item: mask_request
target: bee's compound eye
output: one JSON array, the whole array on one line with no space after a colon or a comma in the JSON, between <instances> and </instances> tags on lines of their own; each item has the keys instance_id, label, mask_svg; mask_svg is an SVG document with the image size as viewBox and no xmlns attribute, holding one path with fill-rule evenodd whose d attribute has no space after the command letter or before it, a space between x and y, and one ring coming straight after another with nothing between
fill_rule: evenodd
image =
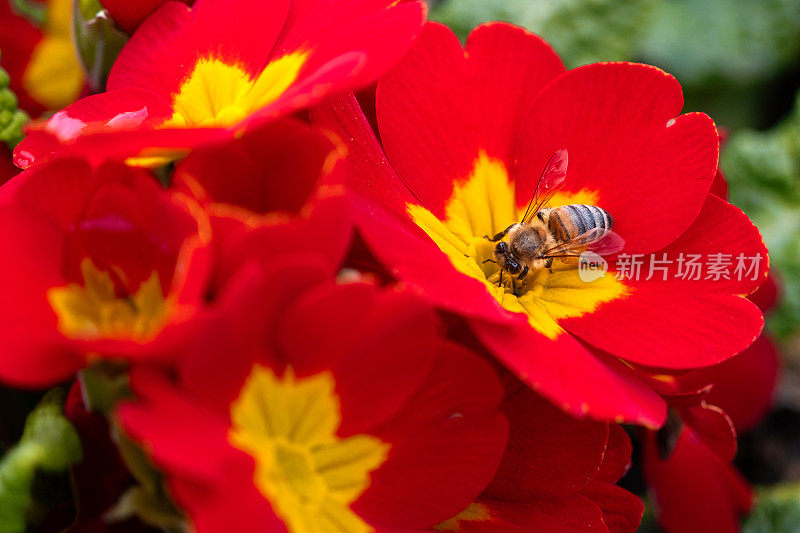
<instances>
[{"instance_id":1,"label":"bee's compound eye","mask_svg":"<svg viewBox=\"0 0 800 533\"><path fill-rule=\"evenodd\" d=\"M500 253L506 253L508 250L508 245L506 242L502 241L496 245L496 251Z\"/></svg>"}]
</instances>

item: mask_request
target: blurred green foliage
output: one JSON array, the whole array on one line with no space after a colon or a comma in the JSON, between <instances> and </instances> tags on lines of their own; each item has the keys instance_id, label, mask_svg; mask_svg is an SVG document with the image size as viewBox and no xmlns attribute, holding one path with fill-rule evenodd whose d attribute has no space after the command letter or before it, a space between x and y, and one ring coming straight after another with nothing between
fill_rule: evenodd
<instances>
[{"instance_id":1,"label":"blurred green foliage","mask_svg":"<svg viewBox=\"0 0 800 533\"><path fill-rule=\"evenodd\" d=\"M800 52L800 2L794 0L455 0L441 0L435 4L431 17L447 24L464 38L476 24L491 20L505 20L524 26L547 39L571 67L595 61L626 60L642 57L657 65L667 65L685 83L693 84L720 77L740 82L747 82L770 75L796 58Z\"/></svg>"},{"instance_id":2,"label":"blurred green foliage","mask_svg":"<svg viewBox=\"0 0 800 533\"><path fill-rule=\"evenodd\" d=\"M686 90L687 110L705 110L729 128L748 126L764 127L774 118L772 96L763 93L773 91L775 78L794 65L800 53L800 2L796 0L437 0L431 17L451 26L463 38L475 25L490 20L506 20L526 27L547 39L570 67L597 61L636 60L660 66L678 77Z\"/></svg>"},{"instance_id":3,"label":"blurred green foliage","mask_svg":"<svg viewBox=\"0 0 800 533\"><path fill-rule=\"evenodd\" d=\"M684 83L697 83L720 77L741 82L746 82L768 76L797 57L800 50L800 2L793 0L683 0L679 1L660 1L656 3L652 21L644 33L640 48L641 54L654 64L669 65L671 70Z\"/></svg>"},{"instance_id":4,"label":"blurred green foliage","mask_svg":"<svg viewBox=\"0 0 800 533\"><path fill-rule=\"evenodd\" d=\"M63 414L63 390L54 390L46 396L28 417L21 440L5 454L0 462L0 533L10 533L25 532L28 523L37 513L39 504L31 494L35 476L39 471L55 473L63 471L83 459L79 435Z\"/></svg>"},{"instance_id":5,"label":"blurred green foliage","mask_svg":"<svg viewBox=\"0 0 800 533\"><path fill-rule=\"evenodd\" d=\"M18 108L18 101L15 95L9 88L10 79L7 73L0 67L0 142L4 142L12 149L22 140L23 134L23 127L29 120L28 114Z\"/></svg>"},{"instance_id":6,"label":"blurred green foliage","mask_svg":"<svg viewBox=\"0 0 800 533\"><path fill-rule=\"evenodd\" d=\"M782 486L772 489L758 491L758 504L752 513L743 524L742 533L797 533L800 522L800 485L795 484Z\"/></svg>"},{"instance_id":7,"label":"blurred green foliage","mask_svg":"<svg viewBox=\"0 0 800 533\"><path fill-rule=\"evenodd\" d=\"M793 66L800 55L800 2L794 0L659 0L633 58L662 67L678 77L685 89L688 109L705 111L728 128L752 126L763 127L776 117L772 108L775 91L785 84L780 75Z\"/></svg>"},{"instance_id":8,"label":"blurred green foliage","mask_svg":"<svg viewBox=\"0 0 800 533\"><path fill-rule=\"evenodd\" d=\"M462 37L466 37L473 27L482 22L493 20L505 20L524 26L548 40L559 53L569 67L598 61L625 60L633 55L636 43L644 36L649 18L658 0L506 0L502 1L484 0L446 0L438 4L432 14L433 18L447 24Z\"/></svg>"},{"instance_id":9,"label":"blurred green foliage","mask_svg":"<svg viewBox=\"0 0 800 533\"><path fill-rule=\"evenodd\" d=\"M770 320L770 326L778 335L785 337L797 331L800 324L800 97L794 112L775 128L767 131L742 130L734 134L723 151L721 164L728 177L732 201L746 211L760 229L770 251L771 260L782 279L784 290L783 302Z\"/></svg>"}]
</instances>

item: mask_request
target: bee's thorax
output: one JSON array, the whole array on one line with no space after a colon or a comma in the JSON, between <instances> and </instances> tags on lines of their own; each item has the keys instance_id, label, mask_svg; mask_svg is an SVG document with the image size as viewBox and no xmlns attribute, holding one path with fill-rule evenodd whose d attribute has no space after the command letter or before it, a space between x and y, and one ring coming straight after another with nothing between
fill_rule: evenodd
<instances>
[{"instance_id":1,"label":"bee's thorax","mask_svg":"<svg viewBox=\"0 0 800 533\"><path fill-rule=\"evenodd\" d=\"M527 224L516 227L513 232L509 232L508 239L512 253L522 261L527 263L539 258L542 252L546 247L548 239L548 234L543 224Z\"/></svg>"}]
</instances>

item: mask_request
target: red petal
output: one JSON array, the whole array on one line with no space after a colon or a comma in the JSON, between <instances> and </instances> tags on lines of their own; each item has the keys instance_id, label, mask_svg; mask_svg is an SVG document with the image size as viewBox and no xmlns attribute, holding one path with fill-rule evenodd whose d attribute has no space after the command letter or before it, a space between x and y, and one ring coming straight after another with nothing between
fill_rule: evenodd
<instances>
[{"instance_id":1,"label":"red petal","mask_svg":"<svg viewBox=\"0 0 800 533\"><path fill-rule=\"evenodd\" d=\"M492 499L519 501L540 497L568 495L580 491L593 479L602 463L608 439L608 424L586 420L578 420L558 409L530 390L522 389L505 402L503 409L509 420L511 430L508 447L495 477L485 494Z\"/></svg>"},{"instance_id":2,"label":"red petal","mask_svg":"<svg viewBox=\"0 0 800 533\"><path fill-rule=\"evenodd\" d=\"M56 316L46 299L46 290L64 283L59 264L52 258L63 250L63 238L53 227L49 220L35 217L16 206L12 207L4 206L0 210L0 221L3 229L0 233L0 248L4 251L3 260L0 264L0 314L0 335L3 339L3 348L0 352L0 377L5 383L21 387L46 387L66 380L85 363L84 356L78 349L70 349L57 332Z\"/></svg>"},{"instance_id":3,"label":"red petal","mask_svg":"<svg viewBox=\"0 0 800 533\"><path fill-rule=\"evenodd\" d=\"M172 115L172 110L166 102L153 93L136 89L123 89L94 95L80 100L56 113L49 119L31 126L32 132L14 149L14 161L17 166L24 168L46 161L67 147L75 149L72 145L82 137L91 134L122 130L127 131L150 128ZM97 147L91 145L82 151L92 160L102 161L107 152L96 153ZM138 155L136 151L129 149L122 156ZM111 154L111 158L119 159L119 155Z\"/></svg>"},{"instance_id":4,"label":"red petal","mask_svg":"<svg viewBox=\"0 0 800 533\"><path fill-rule=\"evenodd\" d=\"M215 284L221 285L246 263L257 261L268 263L274 260L276 256L287 251L315 256L324 260L331 276L340 268L352 236L351 220L346 208L346 200L336 191L328 191L329 196L321 195L310 209L304 210L298 217L274 216L240 218L241 211L228 212L221 210L213 220L217 238L218 263Z\"/></svg>"},{"instance_id":5,"label":"red petal","mask_svg":"<svg viewBox=\"0 0 800 533\"><path fill-rule=\"evenodd\" d=\"M293 119L285 119L274 122L243 137L218 146L195 151L177 168L174 178L174 186L187 189L197 194L198 188L203 191L203 199L210 202L229 204L248 209L256 213L279 212L297 213L308 201L323 172L325 163L334 147L329 138L316 129Z\"/></svg>"},{"instance_id":6,"label":"red petal","mask_svg":"<svg viewBox=\"0 0 800 533\"><path fill-rule=\"evenodd\" d=\"M709 191L710 194L713 194L727 201L729 197L728 190L728 184L725 175L720 168L717 173Z\"/></svg>"},{"instance_id":7,"label":"red petal","mask_svg":"<svg viewBox=\"0 0 800 533\"><path fill-rule=\"evenodd\" d=\"M197 55L191 47L183 44L187 37L187 29L192 17L190 8L178 2L166 2L144 22L134 36L130 39L117 58L109 76L106 88L110 91L127 88L138 88L148 90L168 102L173 92L177 92L181 82L195 66Z\"/></svg>"},{"instance_id":8,"label":"red petal","mask_svg":"<svg viewBox=\"0 0 800 533\"><path fill-rule=\"evenodd\" d=\"M728 358L749 346L758 336L763 326L763 318L757 307L745 299L729 295L706 293L701 297L676 283L663 283L664 287L643 286L624 299L605 304L596 313L575 319L565 319L562 323L565 328L584 340L617 356L639 364L668 369L686 369L712 365Z\"/></svg>"},{"instance_id":9,"label":"red petal","mask_svg":"<svg viewBox=\"0 0 800 533\"><path fill-rule=\"evenodd\" d=\"M783 284L777 271L772 268L763 284L754 292L749 295L749 299L753 302L765 313L773 309L778 302L783 291Z\"/></svg>"},{"instance_id":10,"label":"red petal","mask_svg":"<svg viewBox=\"0 0 800 533\"><path fill-rule=\"evenodd\" d=\"M759 230L740 209L713 195L708 195L700 214L690 228L678 239L667 247L653 255L660 261L665 253L671 265L665 277L662 272L653 271L653 281L660 281L664 277L671 281L683 282L692 288L693 292L708 291L747 295L753 292L766 280L769 267L768 251ZM701 255L704 266L701 279L697 280L692 279L682 280L678 273L678 266L680 255L688 256L692 254ZM718 279L708 271L708 266L713 262L715 254L725 254L728 264L726 268L729 280L723 276ZM758 258L757 266L748 272L747 268L751 266L750 258ZM741 267L741 271L736 271L737 267Z\"/></svg>"},{"instance_id":11,"label":"red petal","mask_svg":"<svg viewBox=\"0 0 800 533\"><path fill-rule=\"evenodd\" d=\"M318 123L330 128L342 138L348 140L346 148L349 157L339 163L337 176L343 180L349 190L354 220L359 232L380 262L392 271L393 275L419 288L428 299L447 309L468 316L475 316L494 321L507 321L509 316L486 290L485 285L472 278L457 273L449 260L419 227L410 222L405 213L406 202L416 202L412 195L391 168L354 97L350 96L332 99L312 111L312 116Z\"/></svg>"},{"instance_id":12,"label":"red petal","mask_svg":"<svg viewBox=\"0 0 800 533\"><path fill-rule=\"evenodd\" d=\"M632 446L630 439L626 431L618 424L613 423L609 425L609 435L608 442L600 469L595 477L596 480L611 483L615 483L627 473L631 466Z\"/></svg>"},{"instance_id":13,"label":"red petal","mask_svg":"<svg viewBox=\"0 0 800 533\"><path fill-rule=\"evenodd\" d=\"M325 94L332 94L346 88L353 89L372 83L382 74L403 57L424 24L427 10L425 2L417 1L394 2L387 0L292 0L285 32L276 47L281 50L293 50L311 47L312 53L305 68L307 72L332 72L332 64L346 57L352 57L354 61L336 76L314 76L313 82L318 87L325 87ZM312 94L310 79L298 83L297 90Z\"/></svg>"},{"instance_id":14,"label":"red petal","mask_svg":"<svg viewBox=\"0 0 800 533\"><path fill-rule=\"evenodd\" d=\"M277 256L267 264L250 263L239 269L217 294L215 305L211 311L209 321L196 335L197 342L180 358L178 367L183 387L208 409L216 412L223 418L228 416L231 402L239 395L242 384L251 371L255 354L261 354L268 364L275 364L275 351L267 348L275 346L280 319L289 305L302 293L329 279L329 274L322 258L299 253ZM218 371L219 353L227 353L224 374Z\"/></svg>"},{"instance_id":15,"label":"red petal","mask_svg":"<svg viewBox=\"0 0 800 533\"><path fill-rule=\"evenodd\" d=\"M380 262L388 268L394 276L415 286L431 302L446 309L465 316L478 318L498 323L505 323L519 319L502 308L497 301L486 289L485 284L474 278L460 273L455 270L451 261L422 230L407 219L398 217L353 192L350 196L356 225L360 233Z\"/></svg>"},{"instance_id":16,"label":"red petal","mask_svg":"<svg viewBox=\"0 0 800 533\"><path fill-rule=\"evenodd\" d=\"M466 53L453 33L443 25L428 23L410 52L399 65L379 81L377 92L377 112L382 141L387 154L397 172L429 209L438 215L442 215L444 202L451 196L453 181L468 177L480 150L510 162L521 114L528 102L545 84L563 71L561 62L549 46L539 38L519 28L503 23L495 23L478 27L470 37Z\"/></svg>"},{"instance_id":17,"label":"red petal","mask_svg":"<svg viewBox=\"0 0 800 533\"><path fill-rule=\"evenodd\" d=\"M692 428L704 444L724 461L733 461L737 449L736 432L730 418L718 406L702 404L702 405L681 410L680 416L684 423Z\"/></svg>"},{"instance_id":18,"label":"red petal","mask_svg":"<svg viewBox=\"0 0 800 533\"><path fill-rule=\"evenodd\" d=\"M455 531L467 533L492 533L510 531L534 531L538 533L584 533L588 531L600 533L608 533L609 531L603 520L603 514L600 508L588 498L578 494L566 497L541 499L523 502L508 502L481 498L477 503L483 507L488 515L488 519L476 521L461 520L457 522L458 529L447 529L443 531Z\"/></svg>"},{"instance_id":19,"label":"red petal","mask_svg":"<svg viewBox=\"0 0 800 533\"><path fill-rule=\"evenodd\" d=\"M233 448L227 441L228 421L212 414L183 394L159 372L139 366L131 375L131 386L138 399L137 403L124 403L118 407L117 414L128 434L137 441L146 442L156 462L174 475L189 478L197 482L216 483L223 480L232 466L238 467L249 462L247 457ZM189 452L185 446L188 435L194 444Z\"/></svg>"},{"instance_id":20,"label":"red petal","mask_svg":"<svg viewBox=\"0 0 800 533\"><path fill-rule=\"evenodd\" d=\"M762 335L753 345L740 354L718 365L694 372L683 379L690 379L692 383L712 383L713 387L707 398L708 402L721 408L732 420L738 431L743 432L753 428L767 412L772 404L780 363L775 346L768 336Z\"/></svg>"},{"instance_id":21,"label":"red petal","mask_svg":"<svg viewBox=\"0 0 800 533\"><path fill-rule=\"evenodd\" d=\"M475 109L461 109L461 112L474 112L476 124L481 134L481 145L488 153L511 163L512 152L524 114L534 95L565 70L560 58L542 38L522 28L502 22L491 22L477 27L470 33L466 46L466 54L469 71L474 81L475 96L480 103ZM429 123L435 122L435 116L430 116Z\"/></svg>"},{"instance_id":22,"label":"red petal","mask_svg":"<svg viewBox=\"0 0 800 533\"><path fill-rule=\"evenodd\" d=\"M163 190L147 172L111 163L95 168L84 161L62 158L27 171L2 188L0 216L4 219L6 260L3 264L2 311L11 315L2 319L8 351L15 359L1 365L0 372L8 374L7 379L35 384L60 381L83 365L86 353L118 357L142 357L171 352L175 345L191 335L190 324L199 303L199 288L206 283L207 257L203 250L209 236L203 234L204 222L196 217L191 207ZM82 279L80 263L89 256L95 266L104 271L114 270L127 291L136 292L139 284L157 271L163 294L174 301L160 334L146 341L112 337L92 339L67 338L59 331L56 314L47 299L47 291Z\"/></svg>"},{"instance_id":23,"label":"red petal","mask_svg":"<svg viewBox=\"0 0 800 533\"><path fill-rule=\"evenodd\" d=\"M137 403L125 403L116 410L124 431L136 441L141 442L157 466L166 472L166 479L171 492L198 532L211 533L231 527L241 530L255 528L266 531L284 531L283 523L272 512L269 503L253 485L254 467L253 458L230 446L227 439L228 424L202 408L192 398L185 396L156 372L140 369L132 374L132 386L139 399ZM187 447L187 439L191 439L192 445Z\"/></svg>"},{"instance_id":24,"label":"red petal","mask_svg":"<svg viewBox=\"0 0 800 533\"><path fill-rule=\"evenodd\" d=\"M645 477L653 492L653 500L660 523L667 533L704 533L711 531L722 533L737 533L739 529L739 516L747 512L752 504L751 489L739 473L710 450L689 430L684 429L673 452L667 461L660 460L653 432L647 435L644 447L644 465Z\"/></svg>"},{"instance_id":25,"label":"red petal","mask_svg":"<svg viewBox=\"0 0 800 533\"><path fill-rule=\"evenodd\" d=\"M437 215L443 215L444 203L451 196L453 180L468 176L479 150L481 138L476 119L470 116L469 110L477 108L463 48L455 35L445 26L435 23L428 23L408 55L393 69L379 80L376 96L376 105L379 128L384 149L393 167L421 201Z\"/></svg>"},{"instance_id":26,"label":"red petal","mask_svg":"<svg viewBox=\"0 0 800 533\"><path fill-rule=\"evenodd\" d=\"M475 333L488 348L521 379L535 390L566 411L580 417L588 415L596 419L634 422L652 427L660 427L666 416L666 405L658 395L640 381L631 376L621 374L607 365L568 334L563 334L553 342L534 331L524 322L511 326L500 326L472 320L471 325Z\"/></svg>"},{"instance_id":27,"label":"red petal","mask_svg":"<svg viewBox=\"0 0 800 533\"><path fill-rule=\"evenodd\" d=\"M179 3L167 3L146 19L123 49L115 63L108 81L108 89L137 88L151 91L169 102L201 58L214 58L236 65L255 76L263 67L284 24L290 0L277 0L267 3L257 0L236 0L236 6L225 0L202 0L191 9Z\"/></svg>"},{"instance_id":28,"label":"red petal","mask_svg":"<svg viewBox=\"0 0 800 533\"><path fill-rule=\"evenodd\" d=\"M508 422L497 410L503 391L490 365L472 353L454 344L445 344L425 384L407 404L399 415L372 433L393 445L386 463L373 473L370 488L352 505L353 509L373 523L385 523L407 528L419 528L440 522L457 513L475 500L491 479L500 461L507 441Z\"/></svg>"},{"instance_id":29,"label":"red petal","mask_svg":"<svg viewBox=\"0 0 800 533\"><path fill-rule=\"evenodd\" d=\"M113 67L108 84L109 92L136 91L149 95L142 105L155 106L158 101L168 109L162 118L172 117L171 102L200 59L215 58L229 65L238 66L255 78L270 60L288 53L299 52L309 53L297 80L275 101L252 113L235 128L219 128L228 133L220 138L218 128L202 128L210 131L198 132L188 127L184 133L146 132L142 135L95 139L90 147L79 143L82 154L126 159L133 156L178 158L199 145L241 135L281 115L312 105L330 93L369 84L403 54L423 23L425 8L422 2L367 2L353 0L323 3L291 2L292 15L288 21L290 1L282 0L265 3L259 0L237 0L236 6L225 0L202 0L191 9L178 2L168 2L146 19L125 47ZM47 128L62 128L61 141L99 131L114 131L129 128L132 119L155 112L139 105L123 117L124 127L120 127L117 107L113 114L104 109L93 119L96 123L87 128L84 113L71 109L84 122L65 125L47 121ZM28 166L47 157L60 148L53 138L33 138L19 149L17 161L20 166ZM140 121L134 127L145 129L160 125L164 121ZM310 8L315 12L306 21L302 17Z\"/></svg>"},{"instance_id":30,"label":"red petal","mask_svg":"<svg viewBox=\"0 0 800 533\"><path fill-rule=\"evenodd\" d=\"M275 351L302 376L332 369L336 382L336 391L341 401L342 421L339 431L340 436L371 432L375 425L383 423L397 413L423 384L434 362L437 345L437 322L432 310L418 299L405 292L379 293L374 286L358 283L343 286L327 284L309 291L284 310L284 316L279 319L278 336Z\"/></svg>"},{"instance_id":31,"label":"red petal","mask_svg":"<svg viewBox=\"0 0 800 533\"><path fill-rule=\"evenodd\" d=\"M551 155L563 147L569 150L569 167L565 190L575 192L584 188L598 193L598 205L609 211L614 220L614 230L625 239L627 253L646 253L660 249L675 240L697 217L717 170L718 136L714 122L703 114L688 114L678 118L683 102L680 85L673 77L654 67L622 63L600 63L574 69L561 76L538 95L524 121L520 132L518 151L519 162L518 197L529 198L533 180L537 179Z\"/></svg>"},{"instance_id":32,"label":"red petal","mask_svg":"<svg viewBox=\"0 0 800 533\"><path fill-rule=\"evenodd\" d=\"M310 111L311 121L335 133L341 142L340 152L347 157L337 162L335 175L349 190L373 201L377 204L405 217L406 202L415 201L413 196L394 171L384 153L378 140L358 102L352 92L332 97Z\"/></svg>"},{"instance_id":33,"label":"red petal","mask_svg":"<svg viewBox=\"0 0 800 533\"><path fill-rule=\"evenodd\" d=\"M288 531L284 522L274 513L262 494L255 489L252 482L253 474L252 469L247 472L230 473L227 479L211 488L193 483L183 479L168 479L168 486L177 503L186 513L193 530L199 533L217 533L221 531L246 531L255 528L261 531L284 533Z\"/></svg>"},{"instance_id":34,"label":"red petal","mask_svg":"<svg viewBox=\"0 0 800 533\"><path fill-rule=\"evenodd\" d=\"M580 494L592 500L603 511L603 520L608 529L609 533L635 533L640 525L644 510L644 505L640 498L613 484L598 482L593 482Z\"/></svg>"}]
</instances>

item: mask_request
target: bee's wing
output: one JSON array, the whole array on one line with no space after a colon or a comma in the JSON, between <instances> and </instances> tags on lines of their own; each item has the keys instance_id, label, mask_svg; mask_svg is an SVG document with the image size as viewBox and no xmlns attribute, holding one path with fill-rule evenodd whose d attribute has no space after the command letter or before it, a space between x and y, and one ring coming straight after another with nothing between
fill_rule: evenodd
<instances>
[{"instance_id":1,"label":"bee's wing","mask_svg":"<svg viewBox=\"0 0 800 533\"><path fill-rule=\"evenodd\" d=\"M613 231L600 228L594 228L568 241L555 246L542 252L544 257L560 257L577 256L586 251L590 251L602 256L607 256L612 255L622 250L625 245L625 240Z\"/></svg>"},{"instance_id":2,"label":"bee's wing","mask_svg":"<svg viewBox=\"0 0 800 533\"><path fill-rule=\"evenodd\" d=\"M542 173L540 176L525 213L522 218L521 223L525 224L531 220L538 212L564 184L566 178L568 163L568 153L566 148L557 151L551 156Z\"/></svg>"},{"instance_id":3,"label":"bee's wing","mask_svg":"<svg viewBox=\"0 0 800 533\"><path fill-rule=\"evenodd\" d=\"M624 239L614 232L610 230L600 230L603 234L603 235L589 243L587 249L602 256L611 256L621 251L625 245Z\"/></svg>"}]
</instances>

